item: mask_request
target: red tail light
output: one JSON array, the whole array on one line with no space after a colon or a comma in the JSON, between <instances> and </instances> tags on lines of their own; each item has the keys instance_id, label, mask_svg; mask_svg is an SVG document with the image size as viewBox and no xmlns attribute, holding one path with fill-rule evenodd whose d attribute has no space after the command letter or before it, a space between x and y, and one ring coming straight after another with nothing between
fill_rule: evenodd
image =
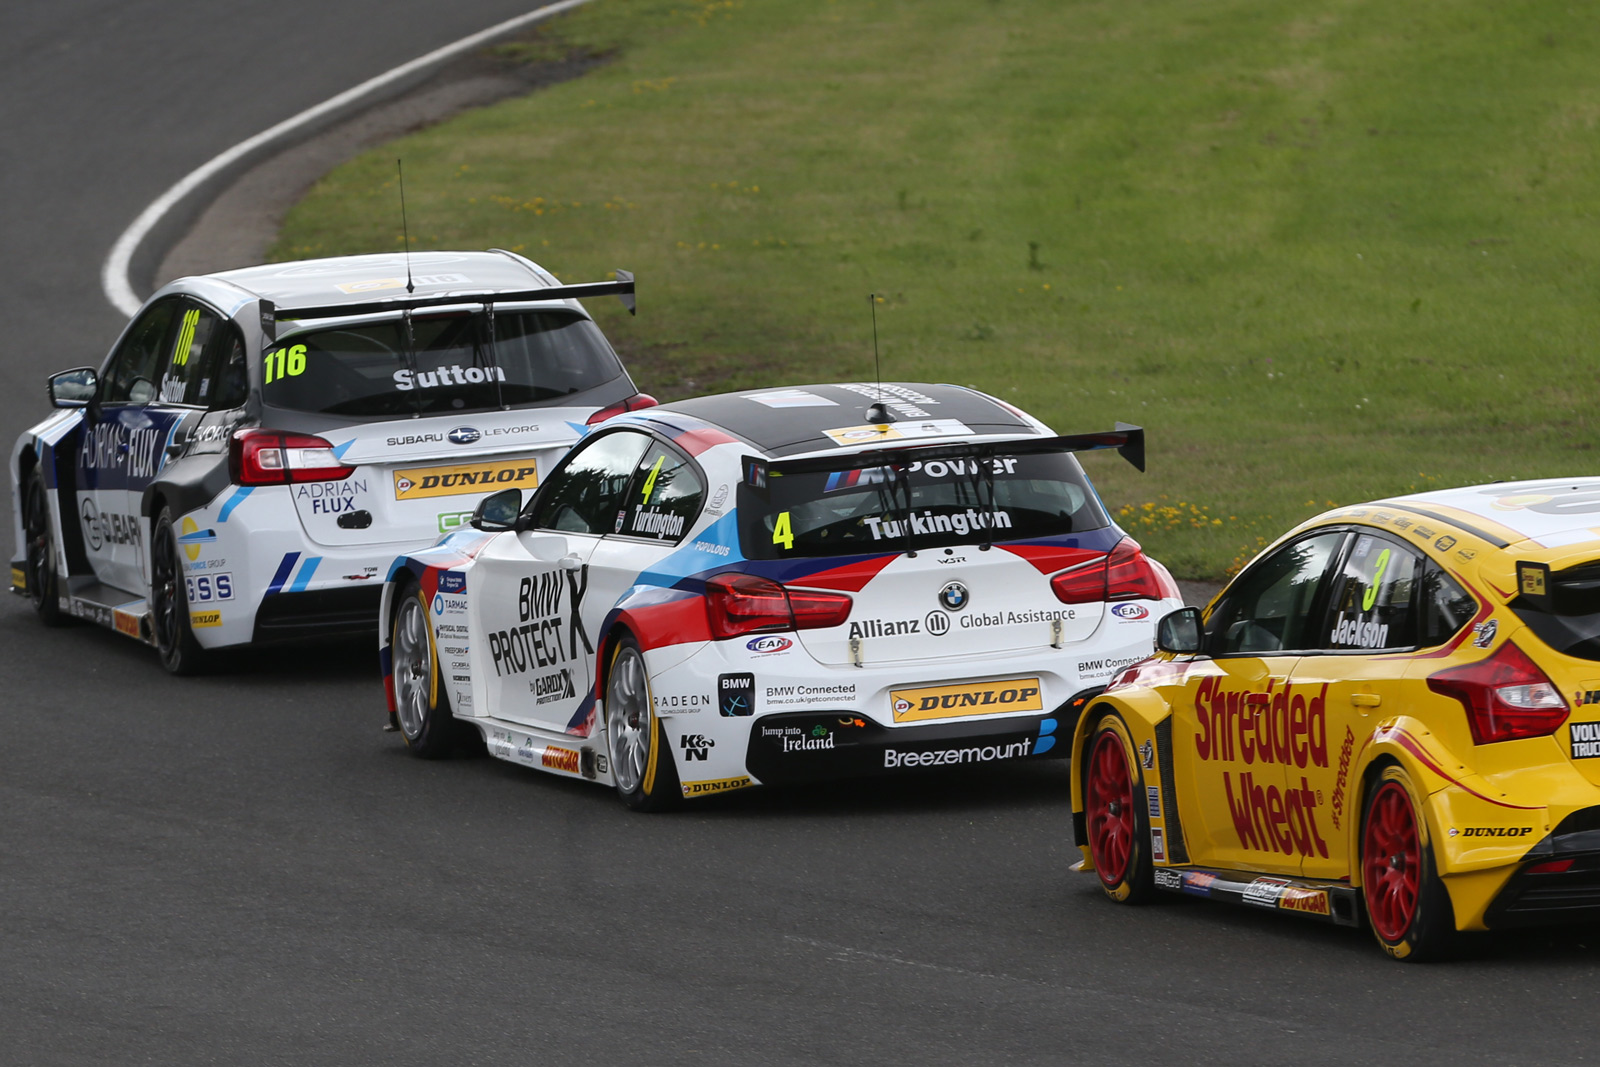
<instances>
[{"instance_id":1,"label":"red tail light","mask_svg":"<svg viewBox=\"0 0 1600 1067\"><path fill-rule=\"evenodd\" d=\"M230 458L232 479L236 484L250 486L338 480L348 477L356 468L343 465L335 455L332 444L321 437L259 429L239 430L231 439Z\"/></svg>"},{"instance_id":2,"label":"red tail light","mask_svg":"<svg viewBox=\"0 0 1600 1067\"><path fill-rule=\"evenodd\" d=\"M848 595L808 590L789 590L773 580L747 574L722 574L706 582L707 610L713 637L723 639L753 633L840 626L849 615L853 603Z\"/></svg>"},{"instance_id":3,"label":"red tail light","mask_svg":"<svg viewBox=\"0 0 1600 1067\"><path fill-rule=\"evenodd\" d=\"M1531 874L1554 873L1564 873L1571 869L1575 862L1573 858L1552 860L1534 864L1524 869L1524 873Z\"/></svg>"},{"instance_id":4,"label":"red tail light","mask_svg":"<svg viewBox=\"0 0 1600 1067\"><path fill-rule=\"evenodd\" d=\"M658 401L652 396L642 393L638 393L625 400L602 409L590 416L586 421L586 425L594 425L617 415L658 405Z\"/></svg>"},{"instance_id":5,"label":"red tail light","mask_svg":"<svg viewBox=\"0 0 1600 1067\"><path fill-rule=\"evenodd\" d=\"M1565 722L1570 709L1548 677L1514 644L1508 641L1494 654L1478 662L1450 668L1431 675L1427 681L1431 691L1457 699L1465 709L1475 744L1485 744L1552 734Z\"/></svg>"},{"instance_id":6,"label":"red tail light","mask_svg":"<svg viewBox=\"0 0 1600 1067\"><path fill-rule=\"evenodd\" d=\"M1052 588L1059 600L1069 604L1136 599L1154 599L1175 598L1180 596L1175 584L1165 570L1143 555L1139 545L1130 538L1123 538L1106 556L1061 573L1051 579Z\"/></svg>"}]
</instances>

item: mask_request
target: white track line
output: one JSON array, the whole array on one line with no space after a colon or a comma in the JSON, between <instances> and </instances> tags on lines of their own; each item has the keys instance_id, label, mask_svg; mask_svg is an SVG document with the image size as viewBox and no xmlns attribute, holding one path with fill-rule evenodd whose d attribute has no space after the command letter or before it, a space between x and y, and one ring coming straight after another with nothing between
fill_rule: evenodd
<instances>
[{"instance_id":1,"label":"white track line","mask_svg":"<svg viewBox=\"0 0 1600 1067\"><path fill-rule=\"evenodd\" d=\"M181 179L148 206L118 238L103 265L101 279L105 295L116 309L131 317L142 305L128 278L130 264L141 243L171 209L201 185L243 157L402 78L454 58L500 36L581 5L589 0L559 0L505 21L426 54L368 80L231 147Z\"/></svg>"}]
</instances>

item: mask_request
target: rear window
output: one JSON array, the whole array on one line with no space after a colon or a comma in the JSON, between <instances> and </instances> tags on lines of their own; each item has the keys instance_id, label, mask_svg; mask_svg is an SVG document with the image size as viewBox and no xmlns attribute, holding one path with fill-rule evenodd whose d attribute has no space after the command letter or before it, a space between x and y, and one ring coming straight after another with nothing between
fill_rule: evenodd
<instances>
[{"instance_id":1,"label":"rear window","mask_svg":"<svg viewBox=\"0 0 1600 1067\"><path fill-rule=\"evenodd\" d=\"M572 313L543 311L495 314L491 347L488 316L478 312L413 318L409 359L402 320L292 335L263 356L263 395L266 403L275 408L344 416L389 416L415 413L438 414L553 401L602 385L623 375L622 366L595 324Z\"/></svg>"},{"instance_id":2,"label":"rear window","mask_svg":"<svg viewBox=\"0 0 1600 1067\"><path fill-rule=\"evenodd\" d=\"M1514 613L1543 642L1555 651L1577 658L1600 661L1600 560L1553 573L1550 577L1550 592L1547 598L1531 599L1520 594L1510 605Z\"/></svg>"},{"instance_id":3,"label":"rear window","mask_svg":"<svg viewBox=\"0 0 1600 1067\"><path fill-rule=\"evenodd\" d=\"M888 467L820 473L769 475L765 490L741 483L739 505L741 549L747 558L760 559L830 556L1040 538L1104 528L1110 523L1074 457L1066 452L1040 455L1000 456L990 460L995 499L991 517L986 475L978 459L961 459L913 463L906 472L910 506L898 475Z\"/></svg>"}]
</instances>

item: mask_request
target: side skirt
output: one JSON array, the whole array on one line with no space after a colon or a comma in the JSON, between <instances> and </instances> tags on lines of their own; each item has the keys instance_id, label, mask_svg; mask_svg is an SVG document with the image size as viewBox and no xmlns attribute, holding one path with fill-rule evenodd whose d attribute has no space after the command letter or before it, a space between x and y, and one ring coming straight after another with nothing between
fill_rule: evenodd
<instances>
[{"instance_id":1,"label":"side skirt","mask_svg":"<svg viewBox=\"0 0 1600 1067\"><path fill-rule=\"evenodd\" d=\"M593 738L580 739L569 735L489 718L457 716L459 720L472 724L483 733L488 753L493 757L523 766L607 785L613 784L606 752Z\"/></svg>"},{"instance_id":2,"label":"side skirt","mask_svg":"<svg viewBox=\"0 0 1600 1067\"><path fill-rule=\"evenodd\" d=\"M148 645L155 645L147 599L131 599L127 592L103 584L91 578L65 578L66 590L59 595L61 609L72 616L110 629Z\"/></svg>"},{"instance_id":3,"label":"side skirt","mask_svg":"<svg viewBox=\"0 0 1600 1067\"><path fill-rule=\"evenodd\" d=\"M1154 871L1155 888L1187 895L1205 897L1217 901L1288 912L1342 926L1360 926L1359 891L1345 884L1289 877L1260 875L1249 872L1193 867L1157 867Z\"/></svg>"}]
</instances>

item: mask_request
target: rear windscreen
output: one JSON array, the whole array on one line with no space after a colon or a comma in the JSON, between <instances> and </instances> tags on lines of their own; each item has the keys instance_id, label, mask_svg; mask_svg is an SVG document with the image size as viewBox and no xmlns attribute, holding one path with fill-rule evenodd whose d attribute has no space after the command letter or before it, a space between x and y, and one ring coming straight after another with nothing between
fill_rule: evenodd
<instances>
[{"instance_id":1,"label":"rear windscreen","mask_svg":"<svg viewBox=\"0 0 1600 1067\"><path fill-rule=\"evenodd\" d=\"M1555 651L1577 658L1600 661L1600 561L1580 565L1551 575L1549 597L1536 600L1521 595L1510 605L1515 614L1544 643Z\"/></svg>"},{"instance_id":2,"label":"rear windscreen","mask_svg":"<svg viewBox=\"0 0 1600 1067\"><path fill-rule=\"evenodd\" d=\"M624 371L599 329L588 319L568 312L540 311L495 314L491 346L488 315L463 313L413 319L409 343L401 320L292 335L265 353L263 360L263 398L269 406L290 410L359 417L446 413L557 400L612 381Z\"/></svg>"},{"instance_id":3,"label":"rear windscreen","mask_svg":"<svg viewBox=\"0 0 1600 1067\"><path fill-rule=\"evenodd\" d=\"M911 463L903 478L889 467L806 474L769 474L765 491L742 483L739 504L741 546L746 558L760 559L827 556L1038 538L1100 529L1110 524L1074 457L1067 453ZM995 493L992 509L988 488L990 474Z\"/></svg>"}]
</instances>

